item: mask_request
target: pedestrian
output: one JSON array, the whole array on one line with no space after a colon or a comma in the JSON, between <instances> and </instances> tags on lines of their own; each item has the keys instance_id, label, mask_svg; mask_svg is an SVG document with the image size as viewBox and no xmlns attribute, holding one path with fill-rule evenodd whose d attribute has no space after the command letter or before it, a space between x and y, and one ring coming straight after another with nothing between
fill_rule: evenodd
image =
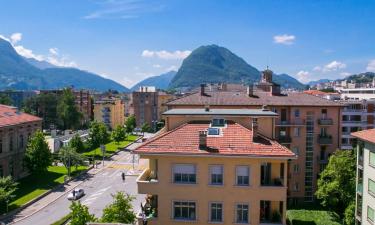
<instances>
[{"instance_id":1,"label":"pedestrian","mask_svg":"<svg viewBox=\"0 0 375 225\"><path fill-rule=\"evenodd\" d=\"M125 182L125 179L126 177L124 172L121 173L123 174L121 174L123 182Z\"/></svg>"}]
</instances>

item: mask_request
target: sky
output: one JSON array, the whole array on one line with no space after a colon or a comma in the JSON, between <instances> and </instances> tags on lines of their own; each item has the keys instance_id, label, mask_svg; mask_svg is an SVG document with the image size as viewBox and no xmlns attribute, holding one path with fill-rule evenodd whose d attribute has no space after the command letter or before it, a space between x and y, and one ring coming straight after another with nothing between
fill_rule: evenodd
<instances>
[{"instance_id":1,"label":"sky","mask_svg":"<svg viewBox=\"0 0 375 225\"><path fill-rule=\"evenodd\" d=\"M147 77L178 69L184 59L195 49L202 45L216 44L227 48L258 69L263 70L267 65L276 73L288 73L303 82L325 78L330 79L342 78L351 74L375 70L375 1L353 0L303 0L268 0L257 1L239 0L226 1L214 0L176 0L172 1L160 0L66 0L62 1L52 0L0 0L0 36L10 41L20 55L47 61L58 66L71 66L90 71L114 80L128 87Z\"/></svg>"}]
</instances>

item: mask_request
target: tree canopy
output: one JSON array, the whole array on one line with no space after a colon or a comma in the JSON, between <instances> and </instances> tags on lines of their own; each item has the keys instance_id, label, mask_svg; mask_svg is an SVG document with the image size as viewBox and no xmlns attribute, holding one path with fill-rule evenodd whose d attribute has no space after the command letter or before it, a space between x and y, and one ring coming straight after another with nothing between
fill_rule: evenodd
<instances>
[{"instance_id":1,"label":"tree canopy","mask_svg":"<svg viewBox=\"0 0 375 225\"><path fill-rule=\"evenodd\" d=\"M127 133L131 133L134 129L136 126L136 119L134 115L130 115L132 116L129 116L125 122L125 126L126 130Z\"/></svg>"},{"instance_id":2,"label":"tree canopy","mask_svg":"<svg viewBox=\"0 0 375 225\"><path fill-rule=\"evenodd\" d=\"M74 202L76 201L73 201L70 207L71 213L71 217L70 224L73 225L85 225L89 222L96 222L97 220L94 215L89 213L88 208L87 206L81 204L80 201Z\"/></svg>"},{"instance_id":3,"label":"tree canopy","mask_svg":"<svg viewBox=\"0 0 375 225\"><path fill-rule=\"evenodd\" d=\"M78 110L75 103L75 98L71 90L69 89L64 89L62 95L59 100L57 107L57 111L58 121L60 125L63 129L71 129L80 127L79 123L82 116L80 112Z\"/></svg>"},{"instance_id":4,"label":"tree canopy","mask_svg":"<svg viewBox=\"0 0 375 225\"><path fill-rule=\"evenodd\" d=\"M4 94L0 94L0 104L7 105L12 105L12 100L8 95Z\"/></svg>"},{"instance_id":5,"label":"tree canopy","mask_svg":"<svg viewBox=\"0 0 375 225\"><path fill-rule=\"evenodd\" d=\"M11 176L6 176L8 177L0 177L0 203L1 207L6 207L7 200L8 201L9 201L14 198L14 193L17 189L17 187L18 183L14 182Z\"/></svg>"},{"instance_id":6,"label":"tree canopy","mask_svg":"<svg viewBox=\"0 0 375 225\"><path fill-rule=\"evenodd\" d=\"M105 124L101 122L100 122L95 121L91 122L89 130L90 146L91 148L95 148L100 146L102 144L106 144L109 140L109 136L106 125Z\"/></svg>"},{"instance_id":7,"label":"tree canopy","mask_svg":"<svg viewBox=\"0 0 375 225\"><path fill-rule=\"evenodd\" d=\"M136 218L136 216L133 210L131 202L135 199L134 198L128 194L124 194L123 192L117 192L116 194L112 196L114 200L111 204L105 207L101 221L107 223L119 223L130 224L134 222Z\"/></svg>"},{"instance_id":8,"label":"tree canopy","mask_svg":"<svg viewBox=\"0 0 375 225\"><path fill-rule=\"evenodd\" d=\"M84 164L84 158L81 154L77 153L75 149L69 146L63 146L59 151L59 157L61 161L66 168L68 172L69 176L71 173L71 167L74 166L76 167Z\"/></svg>"},{"instance_id":9,"label":"tree canopy","mask_svg":"<svg viewBox=\"0 0 375 225\"><path fill-rule=\"evenodd\" d=\"M85 150L85 146L80 137L77 133L76 135L73 136L70 141L69 144L70 147L75 149L78 152L83 152Z\"/></svg>"},{"instance_id":10,"label":"tree canopy","mask_svg":"<svg viewBox=\"0 0 375 225\"><path fill-rule=\"evenodd\" d=\"M123 141L126 137L126 135L125 128L119 125L112 131L112 138L117 144L121 141Z\"/></svg>"},{"instance_id":11,"label":"tree canopy","mask_svg":"<svg viewBox=\"0 0 375 225\"><path fill-rule=\"evenodd\" d=\"M44 138L44 134L40 131L38 131L34 133L34 134L29 140L27 146L24 159L26 166L29 170L30 172L35 173L46 171L48 167L52 164L52 155L48 145Z\"/></svg>"}]
</instances>

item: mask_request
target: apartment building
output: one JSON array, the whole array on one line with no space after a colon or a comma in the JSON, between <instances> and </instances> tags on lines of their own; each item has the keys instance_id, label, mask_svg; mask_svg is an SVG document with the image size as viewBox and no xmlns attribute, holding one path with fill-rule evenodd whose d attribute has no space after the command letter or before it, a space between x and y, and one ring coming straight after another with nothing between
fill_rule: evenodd
<instances>
[{"instance_id":1,"label":"apartment building","mask_svg":"<svg viewBox=\"0 0 375 225\"><path fill-rule=\"evenodd\" d=\"M108 129L115 129L118 125L123 126L125 122L125 113L124 104L121 99L113 98L104 98L100 100L96 100L94 104L94 120L97 121L102 122L107 125Z\"/></svg>"},{"instance_id":2,"label":"apartment building","mask_svg":"<svg viewBox=\"0 0 375 225\"><path fill-rule=\"evenodd\" d=\"M141 127L145 123L149 124L154 129L159 118L158 113L158 93L154 87L141 86L138 91L134 91L132 94L134 113L134 114L136 118L136 123L137 127Z\"/></svg>"},{"instance_id":3,"label":"apartment building","mask_svg":"<svg viewBox=\"0 0 375 225\"><path fill-rule=\"evenodd\" d=\"M42 119L38 117L18 111L18 108L2 105L0 105L0 176L6 176L11 175L15 179L21 178L27 174L23 164L23 159L24 153L26 149L28 138L36 131L42 129Z\"/></svg>"},{"instance_id":4,"label":"apartment building","mask_svg":"<svg viewBox=\"0 0 375 225\"><path fill-rule=\"evenodd\" d=\"M249 86L246 91L207 91L203 84L200 91L166 103L169 109L197 108L201 108L208 104L210 108L223 109L250 109L259 108L265 105L273 111L279 114L279 117L275 119L275 137L279 142L290 149L299 156L297 160L291 161L288 166L288 173L289 179L288 188L288 195L291 203L306 202L310 202L314 201L314 196L317 186L317 179L320 172L324 169L328 162L328 158L336 149L340 148L341 136L341 125L340 121L342 104L340 103L303 93L292 92L290 93L281 93L279 85L273 83L272 79L273 71L267 70L262 73L261 82L255 87Z\"/></svg>"},{"instance_id":5,"label":"apartment building","mask_svg":"<svg viewBox=\"0 0 375 225\"><path fill-rule=\"evenodd\" d=\"M375 129L371 129L369 130L365 130L352 133L354 137L358 138L357 151L357 181L356 190L357 188L356 197L356 209L355 213L357 225L373 225L375 222Z\"/></svg>"},{"instance_id":6,"label":"apartment building","mask_svg":"<svg viewBox=\"0 0 375 225\"><path fill-rule=\"evenodd\" d=\"M138 216L138 221L141 225L146 219L148 225L197 224L201 225L214 223L225 224L286 224L287 177L287 164L288 160L297 158L294 153L274 140L275 136L275 119L278 114L266 109L215 109L207 108L198 108L173 109L163 113L166 125L159 135L137 148L134 152L144 159L148 159L148 168L137 178L138 192L147 195L146 200L142 207L142 211Z\"/></svg>"},{"instance_id":7,"label":"apartment building","mask_svg":"<svg viewBox=\"0 0 375 225\"><path fill-rule=\"evenodd\" d=\"M174 95L170 94L167 93L162 91L158 91L158 103L157 101L158 107L157 109L158 113L158 120L160 121L162 118L162 114L168 110L168 106L166 106L166 103L174 99L175 97Z\"/></svg>"},{"instance_id":8,"label":"apartment building","mask_svg":"<svg viewBox=\"0 0 375 225\"><path fill-rule=\"evenodd\" d=\"M367 87L360 87L356 88L345 88L340 90L342 100L343 99L352 99L356 100L369 99L375 99L375 87L365 88Z\"/></svg>"},{"instance_id":9,"label":"apartment building","mask_svg":"<svg viewBox=\"0 0 375 225\"><path fill-rule=\"evenodd\" d=\"M93 118L93 100L92 100L90 92L87 90L75 90L71 89L72 92L75 97L75 104L78 110L82 115L81 124L88 124ZM62 89L58 89L56 90L41 90L40 93L43 94L53 94L60 95L64 94Z\"/></svg>"}]
</instances>

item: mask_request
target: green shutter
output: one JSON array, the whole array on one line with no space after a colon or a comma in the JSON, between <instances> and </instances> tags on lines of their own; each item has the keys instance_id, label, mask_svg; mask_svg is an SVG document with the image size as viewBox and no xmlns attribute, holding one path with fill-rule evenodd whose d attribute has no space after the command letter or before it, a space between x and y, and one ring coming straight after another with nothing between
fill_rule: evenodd
<instances>
[{"instance_id":1,"label":"green shutter","mask_svg":"<svg viewBox=\"0 0 375 225\"><path fill-rule=\"evenodd\" d=\"M372 193L371 194L375 195L375 182L373 180L369 179L368 182L368 191Z\"/></svg>"},{"instance_id":2,"label":"green shutter","mask_svg":"<svg viewBox=\"0 0 375 225\"><path fill-rule=\"evenodd\" d=\"M370 151L369 163L371 166L375 166L375 152L372 152Z\"/></svg>"},{"instance_id":3,"label":"green shutter","mask_svg":"<svg viewBox=\"0 0 375 225\"><path fill-rule=\"evenodd\" d=\"M370 221L374 221L374 216L375 212L374 214L374 209L372 209L372 208L368 206L367 209L367 217Z\"/></svg>"}]
</instances>

